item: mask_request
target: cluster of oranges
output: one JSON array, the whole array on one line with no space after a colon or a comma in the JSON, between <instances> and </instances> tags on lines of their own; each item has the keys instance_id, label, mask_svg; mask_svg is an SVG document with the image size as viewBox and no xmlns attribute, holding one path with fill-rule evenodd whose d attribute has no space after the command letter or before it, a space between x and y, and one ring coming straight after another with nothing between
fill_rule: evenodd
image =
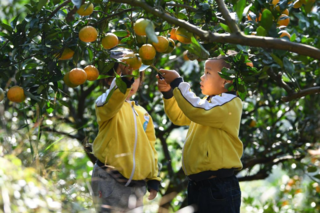
<instances>
[{"instance_id":1,"label":"cluster of oranges","mask_svg":"<svg viewBox=\"0 0 320 213\"><path fill-rule=\"evenodd\" d=\"M272 0L272 5L270 9L281 13L278 19L277 20L277 25L279 29L282 29L288 26L290 22L289 14L289 10L287 8L282 11L281 10L279 4L278 6L279 0ZM279 33L279 37L281 38L285 36L289 38L289 40L291 36L290 35L286 30L280 30ZM251 11L249 11L247 16L247 20L252 22L252 18L251 17L253 16ZM260 22L261 21L262 13L259 13L259 15L255 20L256 22ZM293 2L288 2L288 6L289 5ZM261 11L265 10L265 8ZM298 2L300 0L296 1ZM255 34L254 32L253 34Z\"/></svg>"},{"instance_id":2,"label":"cluster of oranges","mask_svg":"<svg viewBox=\"0 0 320 213\"><path fill-rule=\"evenodd\" d=\"M153 42L147 43L147 36L148 36L146 31L147 27L154 27L153 22L147 19L141 18L134 23L133 28L138 40L143 42L139 49L138 53L139 57L134 53L130 53L124 56L122 60L125 63L135 70L139 69L142 64L148 65L152 64L157 53L161 53L165 54L169 53L173 51L175 47L175 40L176 40L182 43L187 44L191 43L192 34L188 32L182 28L176 28L178 29L173 28L170 33L170 37L162 36L161 35L157 36L158 42ZM118 43L111 39L107 42L113 47L116 46Z\"/></svg>"}]
</instances>

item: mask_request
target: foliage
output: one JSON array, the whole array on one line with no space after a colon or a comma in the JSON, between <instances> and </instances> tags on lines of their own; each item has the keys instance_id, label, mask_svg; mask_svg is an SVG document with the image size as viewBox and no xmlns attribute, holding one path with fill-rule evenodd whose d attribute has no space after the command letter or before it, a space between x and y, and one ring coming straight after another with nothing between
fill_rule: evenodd
<instances>
[{"instance_id":1,"label":"foliage","mask_svg":"<svg viewBox=\"0 0 320 213\"><path fill-rule=\"evenodd\" d=\"M15 84L23 87L27 98L22 104L12 103L6 97L0 104L0 121L2 129L0 133L0 159L24 175L20 179L28 179L30 174L33 179L42 180L64 181L56 195L48 196L55 200L59 199L63 201L62 209L76 209L72 204L81 203L79 208L90 208L88 180L94 159L87 147L94 139L97 133L97 124L95 120L94 101L105 89L101 83L102 79L108 77L107 73L113 66L114 60L110 59L110 51L103 48L100 42L106 33L112 32L119 37L119 47L128 48L137 53L144 43L154 42L156 38L155 33L169 38L171 28L181 26L193 33L192 44L182 44L176 41L176 48L169 54L157 54L153 63L154 67L179 70L185 81L190 82L196 94L200 94L199 84L204 62L209 57L228 54L229 49L237 52L230 62L233 67L222 70L221 75L226 78L234 79L234 84L228 87L237 89L244 103L240 137L244 144L243 169L238 175L240 181L258 180L267 178L275 165L281 165L286 172L299 171L299 179L306 174L311 180L306 191L308 198L302 212L308 212L312 202L319 206L319 200L312 196L316 192L310 187L319 182L318 160L311 162L307 150L319 148L319 101L320 68L319 59L320 39L319 35L320 9L319 2L308 0L299 8L294 8L292 2L281 0L274 6L271 1L247 1L243 0L215 1L138 1L112 1L90 0L94 5L94 12L89 16L82 17L76 13L82 2L78 0L28 1L21 0L12 5L8 2L1 2L2 6L0 29L0 87L6 92ZM165 116L162 104L161 95L157 90L155 69L151 66L145 70L145 82L135 98L150 112L155 123L163 182L160 198L175 193L173 197L162 203L163 208L175 211L186 205L186 180L180 165L182 141L175 138L169 139L178 129ZM64 75L75 67L83 68L88 65L95 65L100 73L99 80L86 83L74 88L67 87L62 80ZM151 25L146 29L148 38L145 42L133 31L133 23L140 18L152 20L155 28ZM88 25L93 26L98 30L98 38L95 42L85 43L78 39L79 30ZM285 27L277 26L277 20L285 9L289 9L290 24ZM57 54L62 54L67 47L75 52L71 60L57 60ZM279 39L279 30L286 30L292 37ZM187 49L194 60L185 61L182 54ZM83 147L70 154L74 140ZM271 204L269 212L279 210L281 203ZM56 190L49 183L47 190L55 195ZM243 199L245 205L253 205L248 197ZM28 173L30 167L37 171L38 176ZM12 162L20 162L26 169L21 168ZM73 191L87 192L81 196ZM285 197L284 192L280 192L279 197ZM253 67L245 64L252 61ZM251 19L246 18L249 10ZM2 179L9 176L1 174ZM119 79L118 86L123 87ZM9 197L16 196L10 192ZM292 164L298 165L293 169Z\"/></svg>"}]
</instances>

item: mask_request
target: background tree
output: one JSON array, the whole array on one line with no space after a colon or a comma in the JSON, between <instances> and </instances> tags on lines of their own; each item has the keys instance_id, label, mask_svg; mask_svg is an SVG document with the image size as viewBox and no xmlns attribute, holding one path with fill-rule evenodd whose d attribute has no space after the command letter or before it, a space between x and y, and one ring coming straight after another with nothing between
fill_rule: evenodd
<instances>
[{"instance_id":1,"label":"background tree","mask_svg":"<svg viewBox=\"0 0 320 213\"><path fill-rule=\"evenodd\" d=\"M145 43L153 43L157 35L171 37L175 34L171 29L183 28L184 32L176 34L184 39L190 39L190 44L175 40L175 49L169 53L157 53L152 67L143 66L146 70L145 83L136 98L151 114L155 123L162 169L160 174L163 179L159 212L176 211L186 205L186 180L180 165L182 142L169 136L175 131L184 129L173 125L165 116L162 105L161 94L157 91L156 80L156 68L176 69L182 74L185 80L191 82L194 91L200 95L199 82L205 59L222 54L228 54L228 50L234 50L239 53L232 60L232 68L221 73L224 77L234 79L236 83L229 86L237 89L244 102L240 136L244 144L243 169L238 175L240 181L248 181L268 178L275 166L280 165L291 177L294 173L298 178L292 178L296 184L288 183L291 188L296 190L301 180L308 177L312 180L306 194L312 198L308 199L300 206L291 208L305 212L312 212L311 204L319 208L320 200L311 196L319 191L317 187L320 178L318 157L310 157L308 150L317 149L319 145L319 105L320 77L319 3L312 0L301 0L294 2L285 0L261 1L232 0L228 1L126 1L87 1L93 5L93 14L82 16L76 12L84 2L77 0L67 1L49 0L15 2L15 5L3 1L0 28L0 84L6 96L0 104L1 126L0 138L1 142L0 153L5 162L21 162L14 165L34 168L39 177L58 183L61 194L62 205L54 208L73 209L89 208L91 204L85 192L90 190L87 182L90 178L90 171L95 159L86 147L94 140L97 130L94 113L94 100L106 89L97 81L88 81L75 87L62 78L74 68L83 68L88 65L95 65L100 73L99 80L108 77L106 72L112 67L114 62L110 57L110 51L100 44L106 33L113 32L121 42L116 46L130 49L138 55L140 47ZM86 26L93 26L99 34L95 41L87 43L79 40L79 31ZM151 20L155 27L147 26L147 38L138 36L132 27L139 18ZM7 98L8 90L14 86L21 86L27 98L20 103L14 103ZM277 201L265 203L271 213L290 204L283 204L282 198L290 194L294 196L296 191L282 190ZM74 139L82 145L83 149L76 149ZM253 205L252 200L245 198L244 204ZM4 208L8 208L8 202L0 203ZM0 184L2 192L6 188ZM9 177L1 175L2 180ZM8 192L9 197L16 195ZM81 193L75 195L74 190Z\"/></svg>"}]
</instances>

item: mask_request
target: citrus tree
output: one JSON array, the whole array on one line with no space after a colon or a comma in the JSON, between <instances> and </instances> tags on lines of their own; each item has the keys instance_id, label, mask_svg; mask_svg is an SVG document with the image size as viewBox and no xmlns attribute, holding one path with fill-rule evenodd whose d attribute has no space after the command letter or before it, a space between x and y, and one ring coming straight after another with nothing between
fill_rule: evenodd
<instances>
[{"instance_id":1,"label":"citrus tree","mask_svg":"<svg viewBox=\"0 0 320 213\"><path fill-rule=\"evenodd\" d=\"M110 71L116 61L111 56L111 52L121 48L128 52L122 59L122 63L130 64L135 70L145 72L145 81L135 98L151 113L155 123L161 167L160 175L163 180L159 211L175 211L186 205L186 180L180 164L183 142L172 133L182 129L172 124L164 114L161 95L157 90L156 77L158 68L174 69L179 71L186 81L190 82L195 93L200 94L199 82L205 60L220 55L231 55L231 69L222 69L221 76L234 81L227 89L236 89L244 104L241 126L240 137L244 144L243 169L238 175L240 181L267 179L275 166L280 166L292 176L298 175L298 179L311 178L310 187L305 192L309 196L319 192L316 183L320 180L318 156L308 154L308 150L316 149L319 144L319 111L320 71L319 2L312 0L289 1L285 0L261 1L232 0L226 1L182 1L94 0L86 2L79 0L42 0L38 1L30 0L16 5L4 4L0 27L0 59L1 143L1 156L13 154L21 159L24 166L35 167L41 177L62 179L74 175L81 176L81 170L90 171L87 162L95 163L95 159L89 148L97 133L97 124L95 120L94 101L105 89L102 82L111 75ZM71 143L68 139L76 140L82 145L86 158L76 161L77 155L66 156L57 150L56 144ZM271 213L291 204L283 201L297 192L281 190L279 200L265 203ZM312 211L314 206L319 209L320 199L312 198L295 208L304 212ZM116 74L118 88L124 92L126 86ZM252 199L245 198L243 202L254 206ZM66 193L65 199L73 201L71 197ZM71 177L68 183L75 184Z\"/></svg>"}]
</instances>

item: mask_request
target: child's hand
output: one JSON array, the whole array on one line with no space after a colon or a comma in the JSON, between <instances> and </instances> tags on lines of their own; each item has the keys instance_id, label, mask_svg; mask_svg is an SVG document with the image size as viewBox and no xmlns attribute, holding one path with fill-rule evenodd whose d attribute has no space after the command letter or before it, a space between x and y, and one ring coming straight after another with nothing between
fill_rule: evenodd
<instances>
[{"instance_id":1,"label":"child's hand","mask_svg":"<svg viewBox=\"0 0 320 213\"><path fill-rule=\"evenodd\" d=\"M160 69L159 71L166 82L169 84L174 80L177 78L181 77L180 76L178 72L174 70L170 70Z\"/></svg>"},{"instance_id":2,"label":"child's hand","mask_svg":"<svg viewBox=\"0 0 320 213\"><path fill-rule=\"evenodd\" d=\"M132 75L133 69L129 66L131 65L121 64L120 62L119 67L120 65L121 74L124 75ZM132 77L127 77L129 81L130 79L131 81Z\"/></svg>"},{"instance_id":3,"label":"child's hand","mask_svg":"<svg viewBox=\"0 0 320 213\"><path fill-rule=\"evenodd\" d=\"M153 200L157 195L157 191L153 189L150 189L150 193L148 197L148 200Z\"/></svg>"},{"instance_id":4,"label":"child's hand","mask_svg":"<svg viewBox=\"0 0 320 213\"><path fill-rule=\"evenodd\" d=\"M160 79L159 75L156 75L156 77L158 80L158 88L160 92L166 92L170 90L171 88L170 84L166 83L167 82L163 79Z\"/></svg>"}]
</instances>

